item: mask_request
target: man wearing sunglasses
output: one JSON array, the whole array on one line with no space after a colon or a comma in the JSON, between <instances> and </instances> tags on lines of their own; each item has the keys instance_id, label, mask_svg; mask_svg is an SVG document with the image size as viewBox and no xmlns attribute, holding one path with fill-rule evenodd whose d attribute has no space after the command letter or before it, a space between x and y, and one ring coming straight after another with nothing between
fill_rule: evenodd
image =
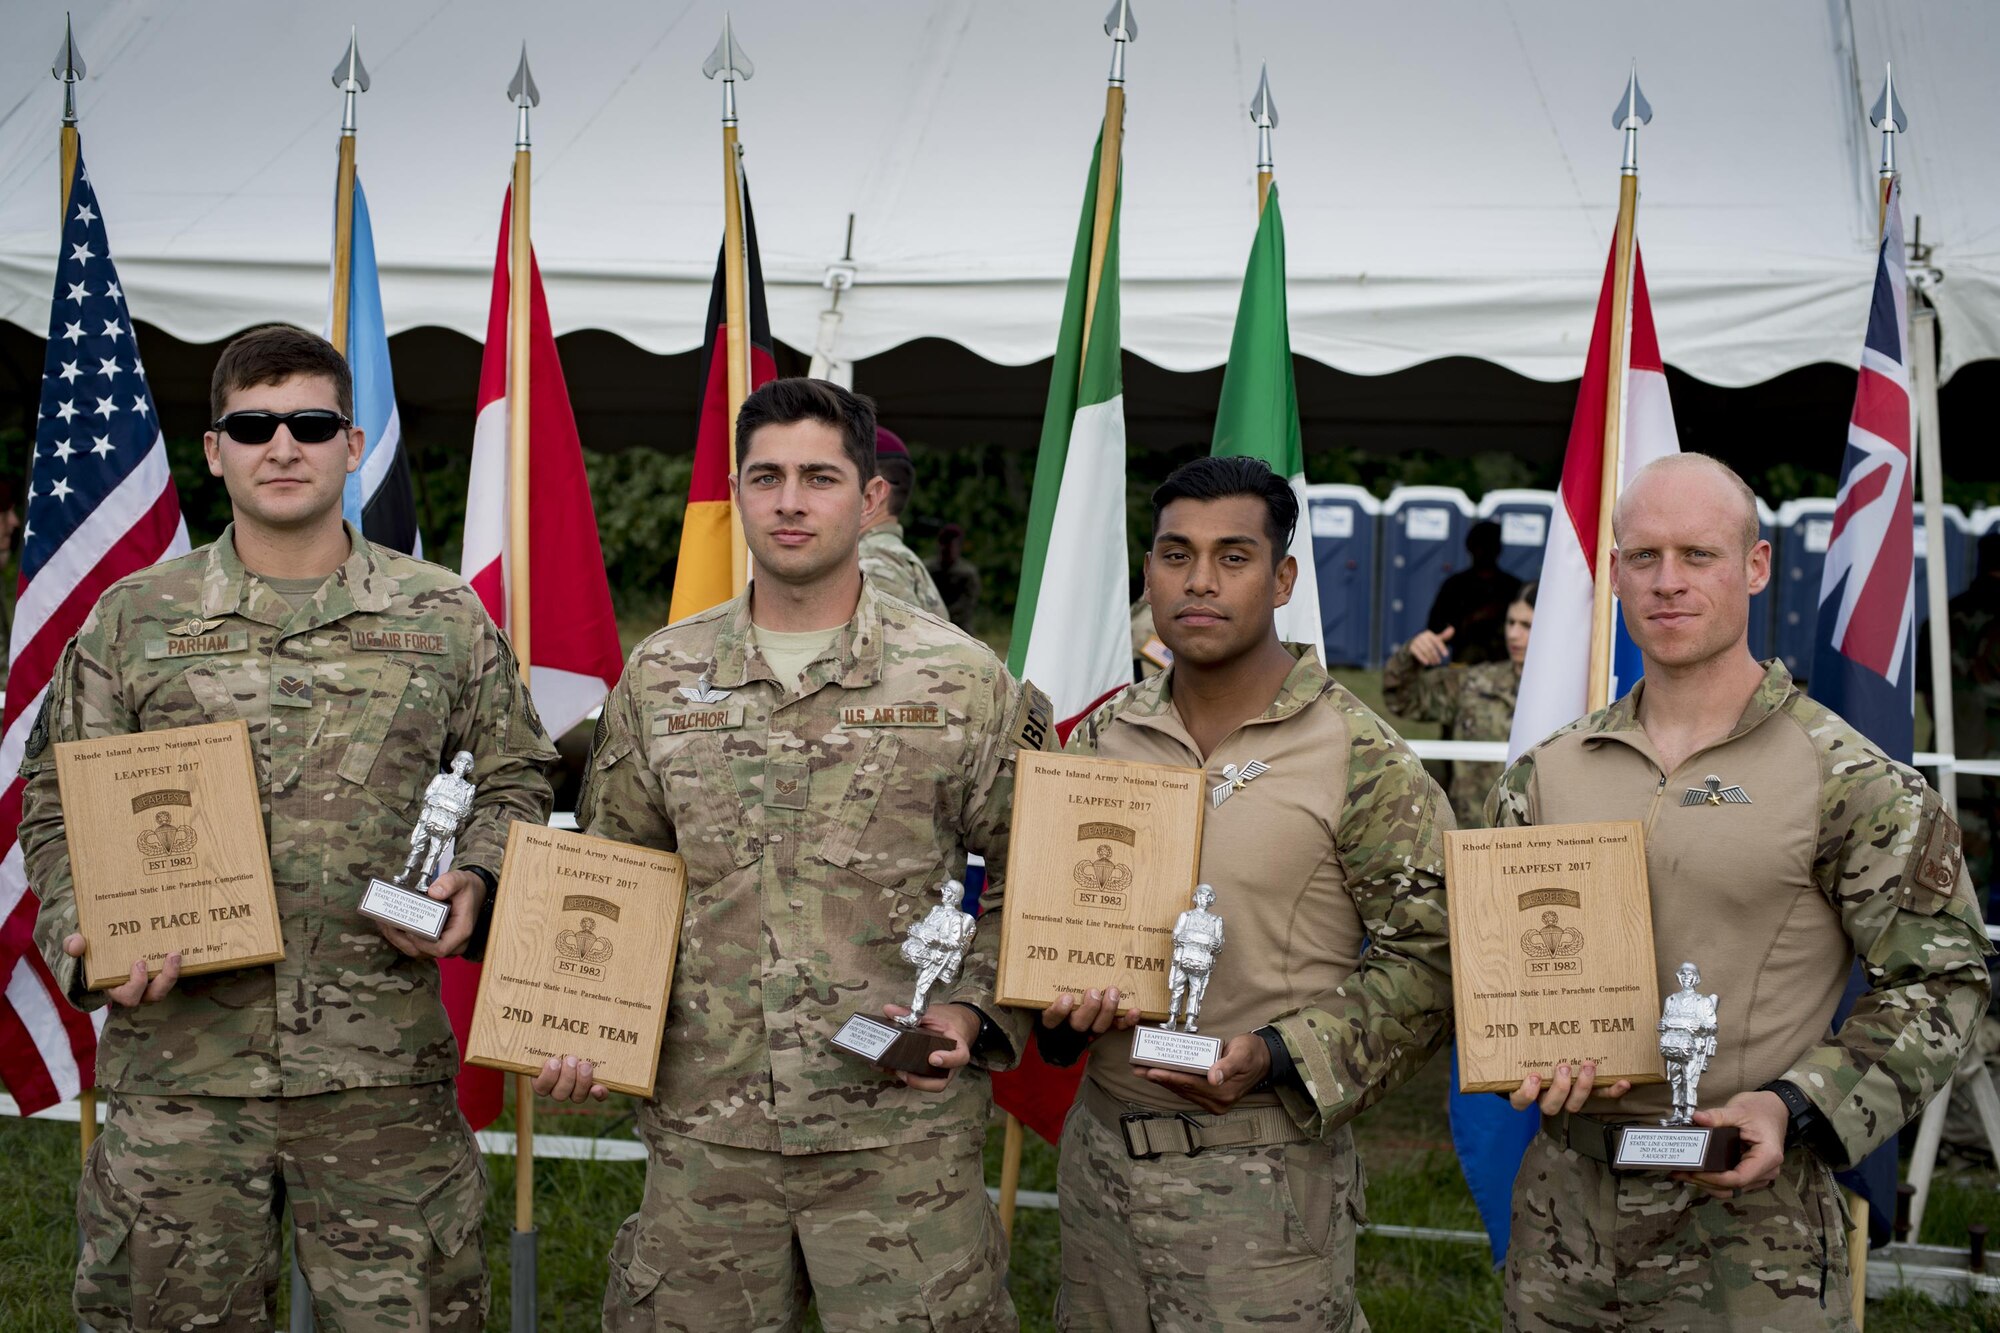
<instances>
[{"instance_id":1,"label":"man wearing sunglasses","mask_svg":"<svg viewBox=\"0 0 2000 1333\"><path fill-rule=\"evenodd\" d=\"M111 1003L98 1048L97 1084L108 1092L108 1117L80 1183L77 1313L92 1328L269 1327L276 1301L279 1211L289 1203L320 1327L480 1328L487 1301L482 1241L485 1168L452 1094L457 1050L439 998L436 957L478 950L509 823L545 822L553 800L547 772L555 757L503 638L457 575L371 544L341 518L344 478L361 463L363 433L350 425L352 382L346 361L322 338L272 325L238 337L216 365L206 459L229 493L233 521L214 542L107 589L58 664L27 751L20 837L30 882L41 897L36 943L68 996L84 1009ZM238 719L249 724L286 952L278 963L181 979L178 955L108 991L84 990L67 840L50 743ZM450 911L437 941L377 924L356 911L368 879L400 867L428 783L459 749L471 752L477 795L454 864L428 891Z\"/></svg>"}]
</instances>

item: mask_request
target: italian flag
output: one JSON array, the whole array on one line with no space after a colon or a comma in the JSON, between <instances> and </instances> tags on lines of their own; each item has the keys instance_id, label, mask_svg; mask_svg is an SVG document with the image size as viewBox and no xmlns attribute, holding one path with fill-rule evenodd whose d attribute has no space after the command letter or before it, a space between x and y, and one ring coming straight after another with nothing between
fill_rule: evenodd
<instances>
[{"instance_id":1,"label":"italian flag","mask_svg":"<svg viewBox=\"0 0 2000 1333\"><path fill-rule=\"evenodd\" d=\"M1093 255L1096 184L1104 137L1101 132L1093 155L1066 295L1041 437L1009 659L1015 677L1032 681L1050 696L1061 732L1131 680L1131 658L1118 274L1119 185L1114 191L1109 227L1100 256Z\"/></svg>"},{"instance_id":2,"label":"italian flag","mask_svg":"<svg viewBox=\"0 0 2000 1333\"><path fill-rule=\"evenodd\" d=\"M1277 629L1283 641L1310 644L1324 660L1320 607L1306 496L1302 439L1288 329L1284 236L1276 184L1269 189L1250 254L1219 403L1212 449L1212 455L1258 457L1288 481L1299 503L1299 520L1288 551L1297 561L1298 571L1290 602L1276 612Z\"/></svg>"}]
</instances>

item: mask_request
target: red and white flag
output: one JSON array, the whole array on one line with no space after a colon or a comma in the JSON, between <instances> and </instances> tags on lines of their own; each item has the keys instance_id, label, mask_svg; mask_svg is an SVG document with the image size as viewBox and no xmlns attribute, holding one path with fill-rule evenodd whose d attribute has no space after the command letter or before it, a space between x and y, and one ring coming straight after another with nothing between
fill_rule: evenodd
<instances>
[{"instance_id":1,"label":"red and white flag","mask_svg":"<svg viewBox=\"0 0 2000 1333\"><path fill-rule=\"evenodd\" d=\"M577 430L558 355L539 272L531 254L529 403L531 483L529 489L531 687L536 706L551 737L559 737L599 706L622 671L622 654ZM502 210L468 489L461 570L496 624L509 629L509 431L510 189ZM462 1052L469 1032L480 967L460 958L441 963L444 999ZM500 1108L502 1078L497 1071L460 1066L459 1103L476 1129L490 1123Z\"/></svg>"},{"instance_id":2,"label":"red and white flag","mask_svg":"<svg viewBox=\"0 0 2000 1333\"><path fill-rule=\"evenodd\" d=\"M16 775L58 659L103 590L118 579L190 548L154 407L91 183L79 156L65 217L27 494L20 504L26 523L0 739L0 961L0 1074L24 1115L71 1098L93 1084L97 1026L60 993L33 940L38 901L27 882L17 835L25 784Z\"/></svg>"},{"instance_id":3,"label":"red and white flag","mask_svg":"<svg viewBox=\"0 0 2000 1333\"><path fill-rule=\"evenodd\" d=\"M1530 641L1509 742L1509 760L1586 713L1601 489L1605 483L1603 462L1606 401L1615 367L1623 382L1620 487L1647 463L1680 450L1638 245L1634 238L1626 346L1613 350L1611 336L1615 244L1607 266L1567 446L1556 513L1545 554Z\"/></svg>"}]
</instances>

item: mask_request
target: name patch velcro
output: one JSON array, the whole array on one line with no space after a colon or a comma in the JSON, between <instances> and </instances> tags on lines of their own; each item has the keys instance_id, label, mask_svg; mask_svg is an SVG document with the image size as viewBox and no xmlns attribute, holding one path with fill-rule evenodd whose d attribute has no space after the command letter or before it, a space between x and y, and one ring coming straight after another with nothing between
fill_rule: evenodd
<instances>
[{"instance_id":1,"label":"name patch velcro","mask_svg":"<svg viewBox=\"0 0 2000 1333\"><path fill-rule=\"evenodd\" d=\"M145 646L145 656L147 660L171 659L246 651L248 646L247 630L204 634L188 637L172 637L148 642Z\"/></svg>"},{"instance_id":2,"label":"name patch velcro","mask_svg":"<svg viewBox=\"0 0 2000 1333\"><path fill-rule=\"evenodd\" d=\"M442 633L415 630L405 631L357 629L350 631L351 646L357 650L392 652L410 652L434 655L442 655L448 653L447 636Z\"/></svg>"},{"instance_id":3,"label":"name patch velcro","mask_svg":"<svg viewBox=\"0 0 2000 1333\"><path fill-rule=\"evenodd\" d=\"M942 706L936 703L921 702L915 703L844 706L841 711L842 727L873 726L909 726L942 727L948 724Z\"/></svg>"},{"instance_id":4,"label":"name patch velcro","mask_svg":"<svg viewBox=\"0 0 2000 1333\"><path fill-rule=\"evenodd\" d=\"M661 716L656 723L656 731L671 735L700 731L710 731L739 728L743 723L744 711L741 705L723 707L687 709Z\"/></svg>"}]
</instances>

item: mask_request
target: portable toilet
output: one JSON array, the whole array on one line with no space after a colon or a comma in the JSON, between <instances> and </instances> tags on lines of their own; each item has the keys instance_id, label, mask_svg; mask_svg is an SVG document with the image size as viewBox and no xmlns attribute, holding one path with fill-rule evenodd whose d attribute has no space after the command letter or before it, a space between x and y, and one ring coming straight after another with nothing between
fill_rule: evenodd
<instances>
[{"instance_id":1,"label":"portable toilet","mask_svg":"<svg viewBox=\"0 0 2000 1333\"><path fill-rule=\"evenodd\" d=\"M1972 523L1956 504L1944 504L1941 509L1947 536L1944 548L1946 597L1947 601L1967 589L1973 579L1976 538ZM1917 503L1915 507L1915 572L1914 623L1920 628L1928 622L1930 611L1928 599L1927 566L1932 545L1929 541L1923 504Z\"/></svg>"},{"instance_id":2,"label":"portable toilet","mask_svg":"<svg viewBox=\"0 0 2000 1333\"><path fill-rule=\"evenodd\" d=\"M1377 667L1382 659L1375 639L1377 568L1381 503L1364 487L1348 484L1319 484L1306 487L1307 521L1317 576L1320 616L1328 667Z\"/></svg>"},{"instance_id":3,"label":"portable toilet","mask_svg":"<svg viewBox=\"0 0 2000 1333\"><path fill-rule=\"evenodd\" d=\"M1558 498L1555 492L1535 489L1501 489L1489 492L1481 499L1477 512L1479 519L1498 522L1501 527L1500 567L1525 583L1539 580L1546 546Z\"/></svg>"},{"instance_id":4,"label":"portable toilet","mask_svg":"<svg viewBox=\"0 0 2000 1333\"><path fill-rule=\"evenodd\" d=\"M1772 548L1772 579L1763 592L1752 597L1749 609L1748 645L1753 657L1761 661L1771 655L1774 590L1778 582L1778 540L1775 514L1760 496L1756 501L1760 538L1770 543Z\"/></svg>"},{"instance_id":5,"label":"portable toilet","mask_svg":"<svg viewBox=\"0 0 2000 1333\"><path fill-rule=\"evenodd\" d=\"M1403 643L1425 628L1435 594L1448 576L1470 567L1464 540L1474 520L1474 507L1462 491L1455 487L1409 486L1396 488L1384 504L1381 530L1383 546L1380 641L1384 657L1390 648Z\"/></svg>"},{"instance_id":6,"label":"portable toilet","mask_svg":"<svg viewBox=\"0 0 2000 1333\"><path fill-rule=\"evenodd\" d=\"M1822 573L1831 536L1836 502L1830 498L1811 496L1782 503L1776 515L1779 538L1775 568L1776 597L1775 650L1793 676L1804 679L1811 670Z\"/></svg>"}]
</instances>

